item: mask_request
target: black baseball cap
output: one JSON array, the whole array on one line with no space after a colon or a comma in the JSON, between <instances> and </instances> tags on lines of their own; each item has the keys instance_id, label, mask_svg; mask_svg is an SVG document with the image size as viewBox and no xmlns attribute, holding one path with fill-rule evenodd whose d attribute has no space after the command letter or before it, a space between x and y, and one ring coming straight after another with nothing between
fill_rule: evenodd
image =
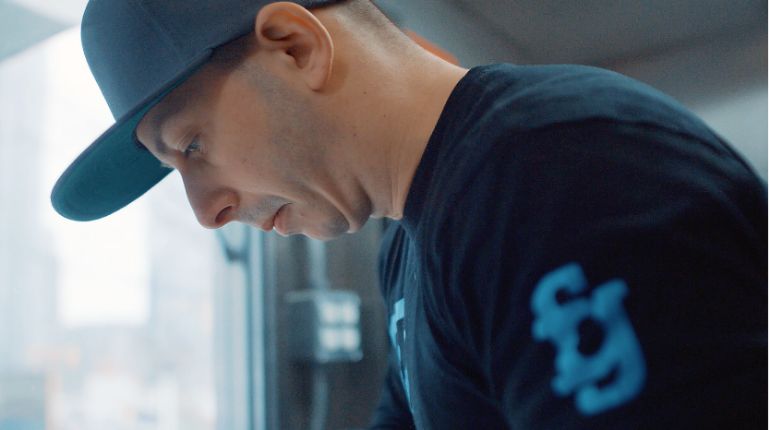
<instances>
[{"instance_id":1,"label":"black baseball cap","mask_svg":"<svg viewBox=\"0 0 770 430\"><path fill-rule=\"evenodd\" d=\"M182 83L210 58L214 48L251 32L257 12L272 0L90 0L86 8L81 25L81 39L86 59L116 122L77 157L61 176L53 188L51 199L54 208L61 215L72 220L87 221L104 217L122 208L143 194L172 170L162 166L154 156L136 141L135 129L145 114L167 94ZM309 9L335 3L341 0L298 0L293 2Z\"/></svg>"}]
</instances>

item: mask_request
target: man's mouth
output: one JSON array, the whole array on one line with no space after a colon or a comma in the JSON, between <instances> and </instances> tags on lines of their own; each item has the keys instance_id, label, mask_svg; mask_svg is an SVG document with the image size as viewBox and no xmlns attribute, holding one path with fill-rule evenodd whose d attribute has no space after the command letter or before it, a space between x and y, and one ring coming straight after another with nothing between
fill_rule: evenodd
<instances>
[{"instance_id":1,"label":"man's mouth","mask_svg":"<svg viewBox=\"0 0 770 430\"><path fill-rule=\"evenodd\" d=\"M275 221L278 216L281 212L282 209L290 203L285 203L278 208L273 215L264 222L259 228L263 230L264 231L268 231L272 230L275 226Z\"/></svg>"},{"instance_id":2,"label":"man's mouth","mask_svg":"<svg viewBox=\"0 0 770 430\"><path fill-rule=\"evenodd\" d=\"M271 231L274 227L274 225L275 219L280 211L285 205L282 205L276 210L274 214L263 223L260 227L263 231L267 232Z\"/></svg>"},{"instance_id":3,"label":"man's mouth","mask_svg":"<svg viewBox=\"0 0 770 430\"><path fill-rule=\"evenodd\" d=\"M282 211L285 207L289 205L291 203L287 203L287 204L282 205L276 212L271 222L273 227L276 231L277 232L283 236L286 236L287 234L285 225L276 226L275 223L278 219L282 213Z\"/></svg>"}]
</instances>

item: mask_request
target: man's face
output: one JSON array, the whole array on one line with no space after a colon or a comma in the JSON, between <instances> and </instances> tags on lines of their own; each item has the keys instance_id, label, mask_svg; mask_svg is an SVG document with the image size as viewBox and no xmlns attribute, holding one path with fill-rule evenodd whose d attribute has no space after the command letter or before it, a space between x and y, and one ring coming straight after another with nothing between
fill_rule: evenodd
<instances>
[{"instance_id":1,"label":"man's face","mask_svg":"<svg viewBox=\"0 0 770 430\"><path fill-rule=\"evenodd\" d=\"M190 203L200 223L207 228L218 228L230 221L240 221L267 230L274 228L283 235L301 233L319 239L330 239L349 231L356 215L334 182L341 172L329 172L330 142L334 141L332 128L309 102L305 94L267 72L260 74L248 69L227 70L213 65L207 65L167 96L144 117L137 128L137 137L161 162L178 170L182 177Z\"/></svg>"}]
</instances>

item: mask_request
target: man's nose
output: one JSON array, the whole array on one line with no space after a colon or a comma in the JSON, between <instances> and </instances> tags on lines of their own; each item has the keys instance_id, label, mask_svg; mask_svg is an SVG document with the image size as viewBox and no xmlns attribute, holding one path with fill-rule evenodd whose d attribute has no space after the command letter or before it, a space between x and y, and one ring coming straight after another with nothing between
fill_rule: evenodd
<instances>
[{"instance_id":1,"label":"man's nose","mask_svg":"<svg viewBox=\"0 0 770 430\"><path fill-rule=\"evenodd\" d=\"M216 229L235 219L238 202L237 194L233 191L226 188L211 184L206 184L206 181L183 176L183 180L189 201L198 221L203 227L211 229Z\"/></svg>"}]
</instances>

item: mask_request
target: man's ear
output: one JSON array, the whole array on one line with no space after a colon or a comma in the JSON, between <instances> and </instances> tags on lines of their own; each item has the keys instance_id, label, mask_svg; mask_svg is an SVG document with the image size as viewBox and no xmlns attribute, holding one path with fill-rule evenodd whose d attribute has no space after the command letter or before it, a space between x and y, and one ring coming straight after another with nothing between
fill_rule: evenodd
<instances>
[{"instance_id":1,"label":"man's ear","mask_svg":"<svg viewBox=\"0 0 770 430\"><path fill-rule=\"evenodd\" d=\"M255 19L255 36L257 40L259 49L270 54L275 54L277 59L282 62L284 66L300 72L302 77L310 88L317 91L321 89L330 77L334 56L334 46L330 35L324 25L307 9L295 3L287 2L275 2L262 7Z\"/></svg>"}]
</instances>

